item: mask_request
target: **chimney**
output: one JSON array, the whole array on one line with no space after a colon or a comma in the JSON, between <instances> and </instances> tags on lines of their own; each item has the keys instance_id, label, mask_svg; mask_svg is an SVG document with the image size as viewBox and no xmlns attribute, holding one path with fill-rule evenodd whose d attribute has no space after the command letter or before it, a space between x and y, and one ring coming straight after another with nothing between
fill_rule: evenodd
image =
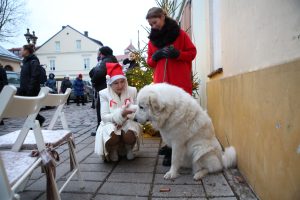
<instances>
[{"instance_id":1,"label":"chimney","mask_svg":"<svg viewBox=\"0 0 300 200\"><path fill-rule=\"evenodd\" d=\"M88 36L88 31L84 31L84 34L87 38Z\"/></svg>"},{"instance_id":2,"label":"chimney","mask_svg":"<svg viewBox=\"0 0 300 200\"><path fill-rule=\"evenodd\" d=\"M66 26L62 26L62 29L66 28Z\"/></svg>"}]
</instances>

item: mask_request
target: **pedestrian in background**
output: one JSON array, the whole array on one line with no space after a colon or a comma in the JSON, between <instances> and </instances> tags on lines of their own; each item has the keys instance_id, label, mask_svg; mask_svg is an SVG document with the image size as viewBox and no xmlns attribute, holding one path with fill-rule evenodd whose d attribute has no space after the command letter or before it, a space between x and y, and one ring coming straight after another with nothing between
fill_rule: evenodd
<instances>
[{"instance_id":1,"label":"pedestrian in background","mask_svg":"<svg viewBox=\"0 0 300 200\"><path fill-rule=\"evenodd\" d=\"M181 29L176 21L169 17L163 9L157 7L153 7L147 12L146 18L151 27L151 31L149 37L150 40L148 44L148 56L147 61L148 65L154 69L154 83L160 83L165 82L180 87L190 94L192 94L192 61L196 55L196 48L185 31ZM165 156L162 164L166 166L171 166L171 148L165 146L160 149L160 154Z\"/></svg>"},{"instance_id":2,"label":"pedestrian in background","mask_svg":"<svg viewBox=\"0 0 300 200\"><path fill-rule=\"evenodd\" d=\"M72 88L72 83L69 78L69 75L66 75L63 80L61 84L61 93L65 93L67 89L68 88ZM67 105L69 105L69 104L70 94L67 100Z\"/></svg>"},{"instance_id":3,"label":"pedestrian in background","mask_svg":"<svg viewBox=\"0 0 300 200\"><path fill-rule=\"evenodd\" d=\"M0 92L1 92L4 86L8 84L7 75L5 69L4 69L2 64L0 64ZM2 119L0 122L0 125L4 125L4 123Z\"/></svg>"},{"instance_id":4,"label":"pedestrian in background","mask_svg":"<svg viewBox=\"0 0 300 200\"><path fill-rule=\"evenodd\" d=\"M80 100L83 106L84 104L85 106L84 99L84 84L82 80L82 73L81 75L80 73L74 82L73 89L74 87L74 93L76 97L76 102L78 107L80 104Z\"/></svg>"},{"instance_id":5,"label":"pedestrian in background","mask_svg":"<svg viewBox=\"0 0 300 200\"><path fill-rule=\"evenodd\" d=\"M46 86L50 88L51 88L51 93L57 93L57 89L56 84L55 76L52 72L51 74L50 72L49 77L46 82L45 85Z\"/></svg>"},{"instance_id":6,"label":"pedestrian in background","mask_svg":"<svg viewBox=\"0 0 300 200\"><path fill-rule=\"evenodd\" d=\"M96 102L97 122L98 122L97 127L98 127L101 121L100 107L100 103L99 92L107 87L106 78L107 71L106 67L106 63L118 63L117 59L116 58L113 54L113 50L109 47L108 46L104 46L99 49L98 58L99 56L99 61L97 65L91 70L89 74L91 78L91 81L97 93L98 93ZM96 132L92 132L91 135L94 136L96 135Z\"/></svg>"},{"instance_id":7,"label":"pedestrian in background","mask_svg":"<svg viewBox=\"0 0 300 200\"><path fill-rule=\"evenodd\" d=\"M129 57L125 59L124 58L123 65L125 65L126 67L126 70L124 71L127 71L139 66L139 64L137 62L137 54L133 52L130 52L129 55ZM127 64L128 66L127 68Z\"/></svg>"},{"instance_id":8,"label":"pedestrian in background","mask_svg":"<svg viewBox=\"0 0 300 200\"><path fill-rule=\"evenodd\" d=\"M4 86L8 84L7 76L6 71L3 67L2 63L1 65L0 63L0 92L1 92Z\"/></svg>"},{"instance_id":9,"label":"pedestrian in background","mask_svg":"<svg viewBox=\"0 0 300 200\"><path fill-rule=\"evenodd\" d=\"M24 45L22 49L21 54L23 58L20 75L20 86L17 91L17 95L24 96L37 96L39 93L41 86L40 87L41 77L41 73L40 64L39 60L35 54L34 56L35 46L31 44L26 44L28 45ZM41 127L45 121L45 119L42 115L38 114L36 118L39 122Z\"/></svg>"}]
</instances>

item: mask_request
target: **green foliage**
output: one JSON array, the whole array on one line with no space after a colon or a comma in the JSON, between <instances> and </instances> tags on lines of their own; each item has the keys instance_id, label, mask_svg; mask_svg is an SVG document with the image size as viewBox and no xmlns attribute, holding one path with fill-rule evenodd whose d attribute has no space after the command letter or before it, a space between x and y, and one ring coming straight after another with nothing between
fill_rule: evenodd
<instances>
[{"instance_id":1,"label":"green foliage","mask_svg":"<svg viewBox=\"0 0 300 200\"><path fill-rule=\"evenodd\" d=\"M172 16L174 15L176 10L181 6L181 2L180 4L176 6L176 2L173 0L155 0L156 3L158 7L162 8L167 14L167 15L171 17Z\"/></svg>"},{"instance_id":2,"label":"green foliage","mask_svg":"<svg viewBox=\"0 0 300 200\"><path fill-rule=\"evenodd\" d=\"M136 57L136 61L138 64L138 66L132 69L129 69L126 73L127 80L129 85L137 88L138 91L143 87L152 83L153 81L153 71L148 65L144 56L143 55L145 52L146 47L145 47L142 49L131 53L134 53Z\"/></svg>"}]
</instances>

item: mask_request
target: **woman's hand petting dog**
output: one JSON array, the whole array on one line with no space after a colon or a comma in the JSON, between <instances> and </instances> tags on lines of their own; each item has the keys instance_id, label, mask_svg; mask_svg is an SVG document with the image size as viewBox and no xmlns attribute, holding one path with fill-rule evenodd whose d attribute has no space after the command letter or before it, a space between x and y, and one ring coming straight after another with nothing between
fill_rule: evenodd
<instances>
[{"instance_id":1,"label":"woman's hand petting dog","mask_svg":"<svg viewBox=\"0 0 300 200\"><path fill-rule=\"evenodd\" d=\"M124 118L128 117L126 116L135 112L134 111L126 108L122 111L122 117Z\"/></svg>"}]
</instances>

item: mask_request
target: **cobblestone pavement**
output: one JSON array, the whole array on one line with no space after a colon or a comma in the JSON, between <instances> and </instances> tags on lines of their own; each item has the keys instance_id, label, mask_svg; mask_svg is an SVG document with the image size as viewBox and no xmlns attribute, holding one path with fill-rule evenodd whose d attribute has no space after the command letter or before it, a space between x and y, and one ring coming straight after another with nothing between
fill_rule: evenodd
<instances>
[{"instance_id":1,"label":"cobblestone pavement","mask_svg":"<svg viewBox=\"0 0 300 200\"><path fill-rule=\"evenodd\" d=\"M62 199L83 200L91 199L100 200L117 200L150 199L154 200L197 199L204 200L208 199L215 200L257 199L255 195L249 187L242 176L237 169L226 170L222 173L212 174L207 176L201 181L197 182L193 181L191 170L185 169L181 170L181 176L174 181L168 181L163 179L163 174L170 168L161 166L163 157L158 155L158 150L161 145L161 138L144 139L139 152L137 152L137 158L133 161L127 161L123 159L117 163L111 164L104 163L93 153L94 143L94 138L89 134L96 129L96 115L95 110L91 109L89 105L77 107L75 103L69 106L65 106L65 111L69 125L75 136L76 149L82 173L85 180L86 186L84 190L80 190L78 181L74 178L65 189L62 195ZM25 191L21 193L21 199L31 200L35 199L40 200L46 199L45 192L46 182L45 177L41 172L40 168L37 168L27 183ZM60 155L60 161L57 167L57 175L58 185L61 186L69 173L69 163L67 146L65 145L58 148ZM0 126L0 135L19 129L22 125L25 119L5 119L5 126ZM54 111L54 109L42 111L41 114L47 118L45 125L46 127ZM169 188L170 192L160 192L160 188ZM61 128L60 123L54 128Z\"/></svg>"}]
</instances>

